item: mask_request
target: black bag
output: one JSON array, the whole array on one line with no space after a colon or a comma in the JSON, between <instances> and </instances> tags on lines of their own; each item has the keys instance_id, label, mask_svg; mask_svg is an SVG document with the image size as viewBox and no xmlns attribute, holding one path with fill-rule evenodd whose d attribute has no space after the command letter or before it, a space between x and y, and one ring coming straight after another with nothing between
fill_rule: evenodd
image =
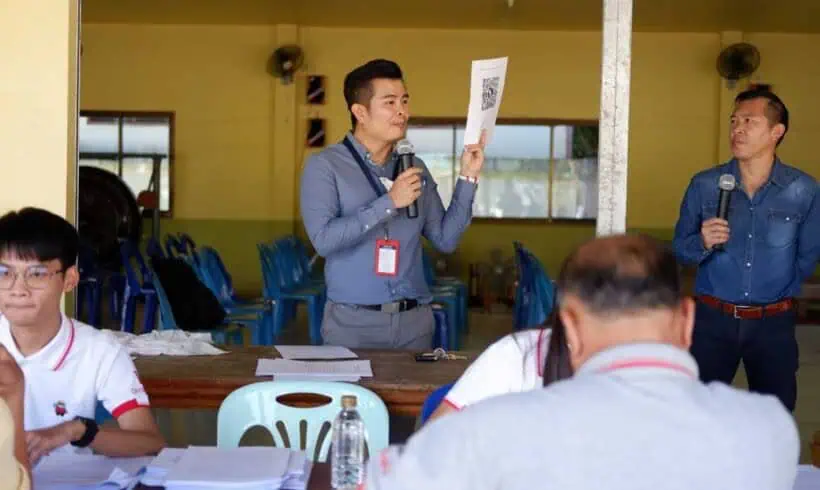
<instances>
[{"instance_id":1,"label":"black bag","mask_svg":"<svg viewBox=\"0 0 820 490\"><path fill-rule=\"evenodd\" d=\"M198 278L192 268L179 258L169 258L151 257L152 266L166 294L179 329L190 331L210 330L222 324L226 316L226 312L216 297Z\"/></svg>"}]
</instances>

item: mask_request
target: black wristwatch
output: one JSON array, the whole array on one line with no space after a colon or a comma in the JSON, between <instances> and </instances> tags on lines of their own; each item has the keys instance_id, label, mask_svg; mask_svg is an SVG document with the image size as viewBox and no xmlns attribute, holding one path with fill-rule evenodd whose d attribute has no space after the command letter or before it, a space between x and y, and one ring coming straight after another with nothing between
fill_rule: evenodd
<instances>
[{"instance_id":1,"label":"black wristwatch","mask_svg":"<svg viewBox=\"0 0 820 490\"><path fill-rule=\"evenodd\" d=\"M71 442L71 446L82 448L88 447L95 439L99 430L98 425L95 420L82 417L78 417L74 420L80 420L85 426L85 431L83 435L80 439Z\"/></svg>"}]
</instances>

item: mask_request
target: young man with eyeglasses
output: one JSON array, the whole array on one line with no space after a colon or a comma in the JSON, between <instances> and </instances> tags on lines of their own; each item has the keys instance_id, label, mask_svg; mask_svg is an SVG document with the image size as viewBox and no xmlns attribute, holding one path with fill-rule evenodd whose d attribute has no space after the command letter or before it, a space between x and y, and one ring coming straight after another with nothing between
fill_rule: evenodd
<instances>
[{"instance_id":1,"label":"young man with eyeglasses","mask_svg":"<svg viewBox=\"0 0 820 490\"><path fill-rule=\"evenodd\" d=\"M62 295L73 290L80 280L76 263L80 239L75 228L63 218L41 209L26 208L16 212L11 212L0 218L0 345L4 346L19 365L25 375L24 426L29 459L33 466L44 456L56 451L94 452L108 456L133 457L158 453L165 444L149 408L149 401L127 351L108 333L68 318L60 309ZM99 427L94 419L98 401L116 418L118 427Z\"/></svg>"}]
</instances>

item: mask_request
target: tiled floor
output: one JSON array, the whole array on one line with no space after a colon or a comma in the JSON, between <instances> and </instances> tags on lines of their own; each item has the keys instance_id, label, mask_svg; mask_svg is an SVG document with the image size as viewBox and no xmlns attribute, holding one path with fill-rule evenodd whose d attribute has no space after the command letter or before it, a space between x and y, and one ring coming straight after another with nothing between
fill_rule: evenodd
<instances>
[{"instance_id":1,"label":"tiled floor","mask_svg":"<svg viewBox=\"0 0 820 490\"><path fill-rule=\"evenodd\" d=\"M797 328L800 348L800 368L798 378L799 396L795 414L800 432L803 447L801 461L808 462L810 457L808 444L814 432L820 429L820 325L802 325ZM215 412L209 411L156 410L163 431L172 445L199 444L207 445L215 443ZM482 350L490 343L511 331L511 315L507 312L501 311L491 314L475 311L471 313L471 330L466 339L464 348L468 350ZM282 336L281 343L307 343L306 317L301 316ZM394 425L391 438L394 442L403 440L413 429L413 420L397 419L390 422ZM268 435L248 434L248 442L263 443L269 439ZM745 375L741 369L734 384L740 387L746 387Z\"/></svg>"}]
</instances>

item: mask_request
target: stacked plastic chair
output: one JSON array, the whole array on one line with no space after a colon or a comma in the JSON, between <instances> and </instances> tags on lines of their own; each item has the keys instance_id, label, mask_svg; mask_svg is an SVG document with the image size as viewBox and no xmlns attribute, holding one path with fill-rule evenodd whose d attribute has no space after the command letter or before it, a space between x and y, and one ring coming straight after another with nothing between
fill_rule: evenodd
<instances>
[{"instance_id":1,"label":"stacked plastic chair","mask_svg":"<svg viewBox=\"0 0 820 490\"><path fill-rule=\"evenodd\" d=\"M516 268L518 273L518 281L515 293L514 314L514 328L518 330L543 325L548 319L553 307L555 298L555 287L539 260L519 242L514 242Z\"/></svg>"},{"instance_id":2,"label":"stacked plastic chair","mask_svg":"<svg viewBox=\"0 0 820 490\"><path fill-rule=\"evenodd\" d=\"M124 241L120 248L125 277L125 286L122 299L121 324L121 330L125 332L134 333L137 303L139 301L145 304L142 334L153 330L155 326L157 307L158 306L153 274L147 265L139 249L135 243L128 241Z\"/></svg>"},{"instance_id":3,"label":"stacked plastic chair","mask_svg":"<svg viewBox=\"0 0 820 490\"><path fill-rule=\"evenodd\" d=\"M272 345L282 329L277 329L274 319L280 306L276 301L266 301L263 297L256 300L243 300L237 296L233 287L232 279L219 254L214 248L205 245L196 254L199 260L188 264L199 269L199 276L203 282L212 292L229 315L261 315L263 324L260 330L261 338L255 339L254 344Z\"/></svg>"},{"instance_id":4,"label":"stacked plastic chair","mask_svg":"<svg viewBox=\"0 0 820 490\"><path fill-rule=\"evenodd\" d=\"M323 343L321 335L321 326L326 298L326 289L322 280L312 279L306 256L300 250L304 250L294 237L288 237L269 244L259 244L258 249L262 268L265 299L274 302L279 305L274 314L274 330L278 332L283 328L286 321L292 319L295 313L295 307L298 302L304 302L308 310L309 333L312 344L319 345Z\"/></svg>"},{"instance_id":5,"label":"stacked plastic chair","mask_svg":"<svg viewBox=\"0 0 820 490\"><path fill-rule=\"evenodd\" d=\"M440 304L446 309L448 329L448 341L450 349L458 349L460 346L461 334L466 331L467 317L467 287L462 282L455 278L437 279L432 262L426 251L423 251L423 267L426 281L433 297L433 302Z\"/></svg>"}]
</instances>

